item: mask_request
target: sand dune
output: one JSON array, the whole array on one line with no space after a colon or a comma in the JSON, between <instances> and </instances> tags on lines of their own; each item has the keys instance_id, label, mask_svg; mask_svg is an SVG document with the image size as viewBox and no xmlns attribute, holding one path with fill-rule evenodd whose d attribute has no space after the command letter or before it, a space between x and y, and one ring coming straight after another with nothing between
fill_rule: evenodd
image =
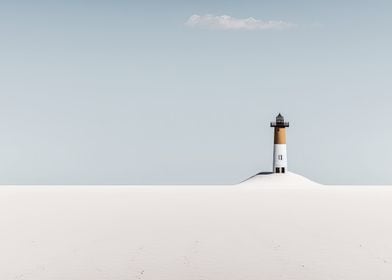
<instances>
[{"instance_id":1,"label":"sand dune","mask_svg":"<svg viewBox=\"0 0 392 280\"><path fill-rule=\"evenodd\" d=\"M392 279L392 186L324 186L292 173L284 174L260 174L236 185L222 186L0 186L0 279L34 279L38 280L77 279L116 279L120 280L139 279L164 280L207 279L211 280L310 279Z\"/></svg>"}]
</instances>

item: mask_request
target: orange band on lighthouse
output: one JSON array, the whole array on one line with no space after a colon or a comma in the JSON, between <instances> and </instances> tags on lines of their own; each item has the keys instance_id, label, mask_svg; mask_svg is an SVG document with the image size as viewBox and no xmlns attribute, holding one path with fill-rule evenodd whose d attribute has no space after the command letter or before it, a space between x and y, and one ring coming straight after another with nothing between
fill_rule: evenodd
<instances>
[{"instance_id":1,"label":"orange band on lighthouse","mask_svg":"<svg viewBox=\"0 0 392 280\"><path fill-rule=\"evenodd\" d=\"M284 128L275 127L274 140L274 144L286 144L286 129Z\"/></svg>"}]
</instances>

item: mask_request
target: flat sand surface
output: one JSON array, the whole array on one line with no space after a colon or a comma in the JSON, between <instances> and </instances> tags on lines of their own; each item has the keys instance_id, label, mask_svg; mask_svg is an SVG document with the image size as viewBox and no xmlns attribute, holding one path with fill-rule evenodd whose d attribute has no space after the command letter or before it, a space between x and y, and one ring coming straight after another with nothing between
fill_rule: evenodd
<instances>
[{"instance_id":1,"label":"flat sand surface","mask_svg":"<svg viewBox=\"0 0 392 280\"><path fill-rule=\"evenodd\" d=\"M325 186L314 183L300 176L291 173L283 175L259 175L237 185L223 186L0 186L0 279L69 280L98 280L102 279L121 280L139 279L162 280L225 280L296 279L301 280L330 279L392 279L392 186Z\"/></svg>"}]
</instances>

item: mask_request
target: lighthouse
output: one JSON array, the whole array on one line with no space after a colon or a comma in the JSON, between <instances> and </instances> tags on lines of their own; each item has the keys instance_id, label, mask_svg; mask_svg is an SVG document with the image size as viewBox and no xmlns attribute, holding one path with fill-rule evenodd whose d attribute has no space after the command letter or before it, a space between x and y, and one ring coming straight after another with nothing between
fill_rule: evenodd
<instances>
[{"instance_id":1,"label":"lighthouse","mask_svg":"<svg viewBox=\"0 0 392 280\"><path fill-rule=\"evenodd\" d=\"M284 121L284 117L280 114L276 118L276 122L271 122L270 126L274 128L274 141L273 164L273 173L287 173L287 158L286 135L286 127L289 127L289 123Z\"/></svg>"}]
</instances>

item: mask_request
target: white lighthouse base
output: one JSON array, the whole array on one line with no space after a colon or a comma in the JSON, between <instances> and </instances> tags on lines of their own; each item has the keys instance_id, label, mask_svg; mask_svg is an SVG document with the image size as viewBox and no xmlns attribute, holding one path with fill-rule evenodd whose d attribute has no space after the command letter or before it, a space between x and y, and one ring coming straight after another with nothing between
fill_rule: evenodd
<instances>
[{"instance_id":1,"label":"white lighthouse base","mask_svg":"<svg viewBox=\"0 0 392 280\"><path fill-rule=\"evenodd\" d=\"M273 166L273 172L276 173L287 173L287 148L286 144L275 144L274 147Z\"/></svg>"}]
</instances>

